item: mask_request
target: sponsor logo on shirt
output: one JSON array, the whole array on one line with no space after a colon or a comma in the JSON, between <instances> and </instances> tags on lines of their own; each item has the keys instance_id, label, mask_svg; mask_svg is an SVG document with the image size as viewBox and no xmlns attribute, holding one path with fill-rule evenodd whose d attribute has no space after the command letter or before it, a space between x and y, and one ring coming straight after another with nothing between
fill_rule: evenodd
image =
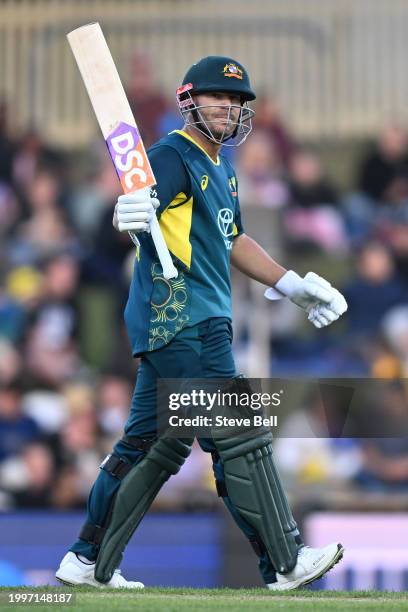
<instances>
[{"instance_id":1,"label":"sponsor logo on shirt","mask_svg":"<svg viewBox=\"0 0 408 612\"><path fill-rule=\"evenodd\" d=\"M222 235L223 235L226 248L229 250L232 248L232 241L229 237L233 235L233 224L234 218L233 211L228 208L221 208L218 213L218 225Z\"/></svg>"}]
</instances>

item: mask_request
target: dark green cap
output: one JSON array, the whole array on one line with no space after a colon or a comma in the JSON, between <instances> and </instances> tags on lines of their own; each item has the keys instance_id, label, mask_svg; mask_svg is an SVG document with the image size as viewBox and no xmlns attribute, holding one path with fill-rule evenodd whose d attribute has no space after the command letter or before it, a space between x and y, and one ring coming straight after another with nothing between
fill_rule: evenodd
<instances>
[{"instance_id":1,"label":"dark green cap","mask_svg":"<svg viewBox=\"0 0 408 612\"><path fill-rule=\"evenodd\" d=\"M238 94L246 101L250 101L256 98L255 94L251 88L250 81L246 69L238 62L230 57L220 56L208 56L193 64L186 74L183 80L183 85L192 84L192 91L196 93L217 92L225 92Z\"/></svg>"}]
</instances>

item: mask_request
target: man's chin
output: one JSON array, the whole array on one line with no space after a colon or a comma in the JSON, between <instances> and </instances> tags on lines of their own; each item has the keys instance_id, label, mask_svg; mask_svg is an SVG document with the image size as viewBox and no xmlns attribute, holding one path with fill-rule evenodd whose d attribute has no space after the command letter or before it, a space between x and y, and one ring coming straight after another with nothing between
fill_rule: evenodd
<instances>
[{"instance_id":1,"label":"man's chin","mask_svg":"<svg viewBox=\"0 0 408 612\"><path fill-rule=\"evenodd\" d=\"M231 137L233 133L233 129L226 130L222 129L220 130L211 130L212 135L215 139L220 141L223 140L223 141Z\"/></svg>"},{"instance_id":2,"label":"man's chin","mask_svg":"<svg viewBox=\"0 0 408 612\"><path fill-rule=\"evenodd\" d=\"M200 130L206 138L210 141L214 142L214 140L219 141L220 143L231 137L235 129L236 128L229 128L227 131L223 128L217 129L211 128L207 128L210 133L207 133L207 130Z\"/></svg>"}]
</instances>

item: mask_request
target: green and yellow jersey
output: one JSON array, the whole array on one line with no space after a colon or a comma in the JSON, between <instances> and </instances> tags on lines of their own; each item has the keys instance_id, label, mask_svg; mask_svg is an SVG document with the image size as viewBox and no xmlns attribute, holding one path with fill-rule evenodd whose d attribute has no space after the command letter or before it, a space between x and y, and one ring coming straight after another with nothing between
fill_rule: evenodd
<instances>
[{"instance_id":1,"label":"green and yellow jersey","mask_svg":"<svg viewBox=\"0 0 408 612\"><path fill-rule=\"evenodd\" d=\"M156 190L160 205L157 214L164 237L179 272L178 279L165 280L151 238L146 232L139 235L141 246L137 252L125 317L134 355L160 348L169 342L181 329L215 317L231 317L230 254L234 238L243 232L241 220L235 172L227 159L221 154L215 162L195 140L182 130L176 130L151 147L148 154L157 182Z\"/></svg>"}]
</instances>

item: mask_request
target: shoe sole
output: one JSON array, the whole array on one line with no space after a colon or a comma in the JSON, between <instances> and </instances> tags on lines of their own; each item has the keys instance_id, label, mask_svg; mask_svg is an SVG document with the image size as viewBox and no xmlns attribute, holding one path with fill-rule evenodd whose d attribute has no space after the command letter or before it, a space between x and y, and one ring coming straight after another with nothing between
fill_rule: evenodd
<instances>
[{"instance_id":1,"label":"shoe sole","mask_svg":"<svg viewBox=\"0 0 408 612\"><path fill-rule=\"evenodd\" d=\"M105 586L101 584L101 586L93 584L94 583L86 581L76 582L71 582L62 578L56 573L55 576L56 578L61 584L72 587L79 586L88 586L96 588L100 588Z\"/></svg>"},{"instance_id":2,"label":"shoe sole","mask_svg":"<svg viewBox=\"0 0 408 612\"><path fill-rule=\"evenodd\" d=\"M327 565L322 569L318 570L316 574L311 575L310 574L308 578L295 581L291 584L283 585L279 588L275 588L269 589L275 591L283 591L294 590L301 587L308 585L317 580L321 578L327 573L342 559L344 552L344 548L341 544L337 544L337 552Z\"/></svg>"},{"instance_id":3,"label":"shoe sole","mask_svg":"<svg viewBox=\"0 0 408 612\"><path fill-rule=\"evenodd\" d=\"M71 582L69 582L60 578L57 575L56 578L61 584L72 587L79 586L90 586L95 588L99 588L94 585L86 582L77 583Z\"/></svg>"},{"instance_id":4,"label":"shoe sole","mask_svg":"<svg viewBox=\"0 0 408 612\"><path fill-rule=\"evenodd\" d=\"M62 584L66 586L72 587L79 586L84 586L91 587L97 589L102 589L108 586L102 583L97 585L89 582L80 582L72 583L74 582L69 582L57 576L56 575L56 579ZM142 587L126 587L130 590L140 590L144 588L144 586ZM111 588L126 588L124 587L108 587Z\"/></svg>"}]
</instances>

